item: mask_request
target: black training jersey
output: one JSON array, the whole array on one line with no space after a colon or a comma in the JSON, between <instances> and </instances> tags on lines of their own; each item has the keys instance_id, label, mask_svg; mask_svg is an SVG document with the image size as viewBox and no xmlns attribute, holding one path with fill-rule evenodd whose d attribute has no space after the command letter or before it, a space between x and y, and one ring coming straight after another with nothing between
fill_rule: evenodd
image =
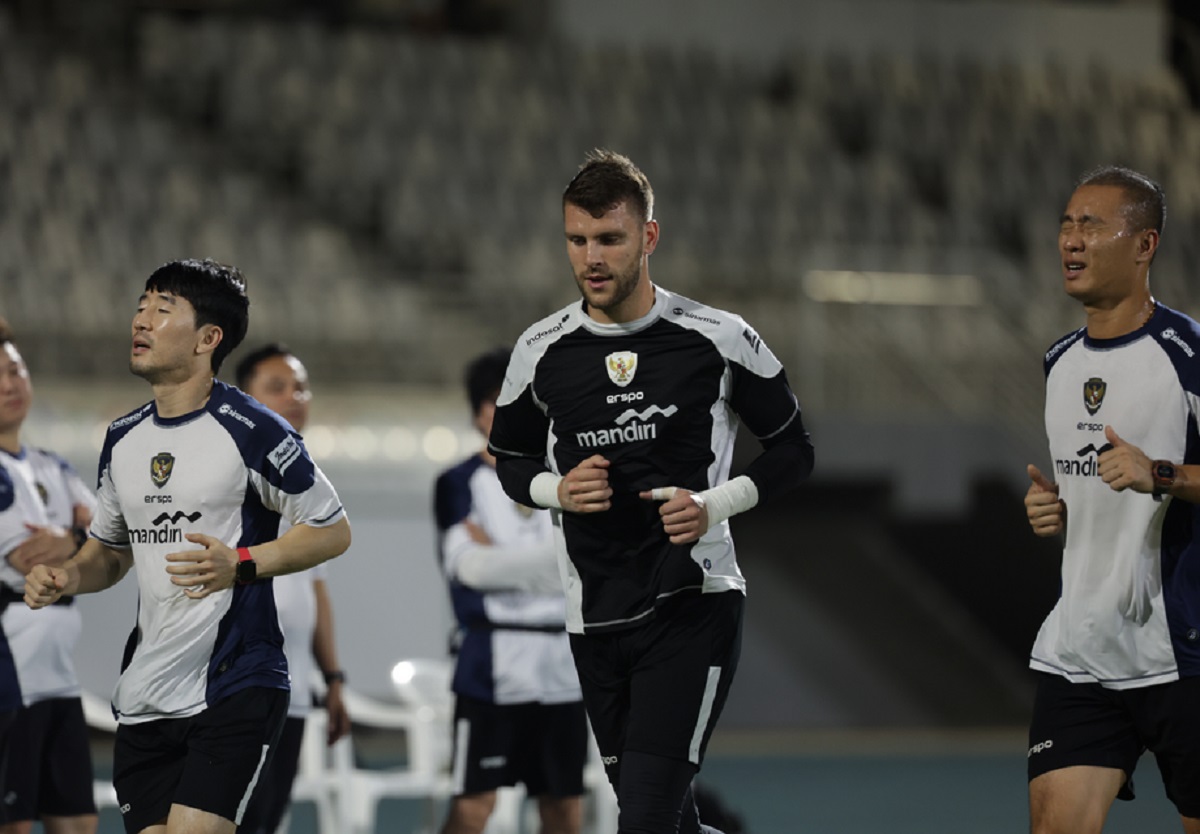
<instances>
[{"instance_id":1,"label":"black training jersey","mask_svg":"<svg viewBox=\"0 0 1200 834\"><path fill-rule=\"evenodd\" d=\"M614 492L610 510L592 514L554 513L566 553L559 552L567 582L567 629L578 632L631 627L649 618L658 602L680 591L718 592L745 589L727 522L715 525L697 543L672 546L657 513L660 503L639 499L639 491L671 485L698 492L727 481L737 424L743 422L768 450L747 469L762 499L801 480L812 468L812 449L800 418L800 409L779 361L743 319L657 288L652 312L632 323L604 325L591 320L582 303L573 304L527 329L515 348L497 405L490 441L506 491L520 503L533 505L528 486L538 471L567 472L592 455L601 454L610 461L609 482Z\"/></svg>"}]
</instances>

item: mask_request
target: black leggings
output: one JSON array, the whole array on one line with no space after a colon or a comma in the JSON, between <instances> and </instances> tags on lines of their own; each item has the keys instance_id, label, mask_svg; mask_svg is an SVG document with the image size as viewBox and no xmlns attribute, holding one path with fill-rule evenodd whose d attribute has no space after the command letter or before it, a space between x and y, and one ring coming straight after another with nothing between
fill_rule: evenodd
<instances>
[{"instance_id":1,"label":"black leggings","mask_svg":"<svg viewBox=\"0 0 1200 834\"><path fill-rule=\"evenodd\" d=\"M691 789L691 783L697 771L697 767L689 762L648 754L627 751L619 764L608 768L608 776L613 780L619 806L619 834L722 834L717 830L700 823Z\"/></svg>"}]
</instances>

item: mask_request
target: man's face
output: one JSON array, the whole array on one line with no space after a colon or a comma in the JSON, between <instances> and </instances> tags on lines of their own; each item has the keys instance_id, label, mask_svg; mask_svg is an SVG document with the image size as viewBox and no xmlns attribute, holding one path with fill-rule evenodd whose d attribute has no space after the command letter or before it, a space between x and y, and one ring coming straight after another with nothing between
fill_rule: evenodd
<instances>
[{"instance_id":1,"label":"man's face","mask_svg":"<svg viewBox=\"0 0 1200 834\"><path fill-rule=\"evenodd\" d=\"M132 325L132 343L130 359L130 371L152 383L184 380L192 376L201 344L210 334L211 324L197 329L194 309L190 302L176 295L150 290L141 296Z\"/></svg>"},{"instance_id":2,"label":"man's face","mask_svg":"<svg viewBox=\"0 0 1200 834\"><path fill-rule=\"evenodd\" d=\"M28 413L32 400L32 391L28 371L22 358L14 345L10 342L0 345L0 432L14 431L20 427Z\"/></svg>"},{"instance_id":3,"label":"man's face","mask_svg":"<svg viewBox=\"0 0 1200 834\"><path fill-rule=\"evenodd\" d=\"M302 432L307 424L311 399L311 394L307 372L300 360L290 355L276 355L257 363L247 384L246 393L281 416L298 432Z\"/></svg>"},{"instance_id":4,"label":"man's face","mask_svg":"<svg viewBox=\"0 0 1200 834\"><path fill-rule=\"evenodd\" d=\"M597 218L584 209L568 203L564 206L564 226L569 258L579 289L596 319L607 322L629 321L648 311L641 309L650 292L648 285L641 287L644 256L652 252L657 240L657 222L643 222L631 201L625 200Z\"/></svg>"},{"instance_id":5,"label":"man's face","mask_svg":"<svg viewBox=\"0 0 1200 834\"><path fill-rule=\"evenodd\" d=\"M1074 192L1061 218L1059 241L1065 292L1073 298L1088 306L1107 306L1128 297L1134 290L1139 277L1139 266L1145 259L1142 244L1146 231L1130 229L1123 211L1125 200L1123 189L1115 186L1084 185Z\"/></svg>"}]
</instances>

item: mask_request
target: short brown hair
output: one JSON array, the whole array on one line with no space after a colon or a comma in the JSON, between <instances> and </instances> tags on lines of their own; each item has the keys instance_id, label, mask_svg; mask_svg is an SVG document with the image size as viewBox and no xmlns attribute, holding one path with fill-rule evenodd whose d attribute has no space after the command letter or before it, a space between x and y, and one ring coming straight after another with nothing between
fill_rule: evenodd
<instances>
[{"instance_id":1,"label":"short brown hair","mask_svg":"<svg viewBox=\"0 0 1200 834\"><path fill-rule=\"evenodd\" d=\"M6 319L0 316L0 345L12 342L15 342L14 334Z\"/></svg>"},{"instance_id":2,"label":"short brown hair","mask_svg":"<svg viewBox=\"0 0 1200 834\"><path fill-rule=\"evenodd\" d=\"M628 199L632 202L643 222L653 219L654 199L653 190L647 177L627 156L604 149L594 149L588 153L583 164L565 189L563 196L563 206L570 204L589 212L594 217L599 217Z\"/></svg>"}]
</instances>

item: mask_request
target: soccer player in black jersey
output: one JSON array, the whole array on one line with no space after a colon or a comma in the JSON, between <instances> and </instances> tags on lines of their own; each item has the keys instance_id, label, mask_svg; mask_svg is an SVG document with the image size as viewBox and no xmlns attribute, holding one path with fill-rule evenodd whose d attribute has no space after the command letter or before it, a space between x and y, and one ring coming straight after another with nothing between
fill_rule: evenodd
<instances>
[{"instance_id":1,"label":"soccer player in black jersey","mask_svg":"<svg viewBox=\"0 0 1200 834\"><path fill-rule=\"evenodd\" d=\"M567 602L567 626L589 716L620 807L619 834L714 831L699 824L690 787L727 694L739 655L745 583L736 561L727 518L793 487L812 471L813 450L782 366L755 331L738 316L675 295L651 282L647 263L660 238L649 180L628 158L608 151L593 151L563 194L566 249L583 299L530 326L516 344L497 406L489 444L504 488L520 504L551 508L558 531ZM728 479L735 430L740 422L757 437L764 450L737 478Z\"/></svg>"}]
</instances>

